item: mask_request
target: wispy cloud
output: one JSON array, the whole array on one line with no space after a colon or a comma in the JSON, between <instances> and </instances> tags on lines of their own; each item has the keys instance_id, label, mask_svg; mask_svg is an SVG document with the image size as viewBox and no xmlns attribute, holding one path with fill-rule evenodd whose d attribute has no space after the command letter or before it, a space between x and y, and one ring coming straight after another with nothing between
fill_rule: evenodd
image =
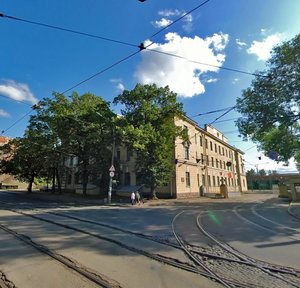
<instances>
[{"instance_id":1,"label":"wispy cloud","mask_svg":"<svg viewBox=\"0 0 300 288\"><path fill-rule=\"evenodd\" d=\"M247 53L249 54L253 54L257 56L258 60L263 61L267 60L270 56L272 48L278 44L281 40L281 35L279 34L275 34L268 36L261 41L253 41L250 47L250 48L247 49Z\"/></svg>"},{"instance_id":2,"label":"wispy cloud","mask_svg":"<svg viewBox=\"0 0 300 288\"><path fill-rule=\"evenodd\" d=\"M1 94L14 100L25 102L29 102L33 104L37 103L38 101L34 96L30 89L28 85L23 83L18 83L13 80L5 80L7 81L2 81L2 83L0 83L0 94Z\"/></svg>"},{"instance_id":3,"label":"wispy cloud","mask_svg":"<svg viewBox=\"0 0 300 288\"><path fill-rule=\"evenodd\" d=\"M240 39L236 39L236 43L239 49L241 49L246 46L248 45L246 43L241 41Z\"/></svg>"},{"instance_id":4,"label":"wispy cloud","mask_svg":"<svg viewBox=\"0 0 300 288\"><path fill-rule=\"evenodd\" d=\"M201 94L205 92L204 84L206 80L200 80L200 74L202 79L210 72L207 78L212 79L211 72L218 72L219 68L188 61L174 57L170 57L161 54L155 53L146 50L142 52L142 61L138 66L135 76L140 83L146 84L155 83L159 86L164 86L168 85L172 91L176 92L179 96L186 97L192 97ZM212 36L204 39L198 36L192 37L182 37L176 33L171 33L165 34L165 43L153 43L151 48L163 52L175 54L202 63L206 63L217 66L222 66L225 60L225 55L224 50L229 40L228 34L216 33ZM211 80L211 83L216 80Z\"/></svg>"},{"instance_id":5,"label":"wispy cloud","mask_svg":"<svg viewBox=\"0 0 300 288\"><path fill-rule=\"evenodd\" d=\"M116 88L118 93L122 93L125 89L125 86L123 84L123 80L120 78L113 78L115 79L110 79L110 82L116 84Z\"/></svg>"},{"instance_id":6,"label":"wispy cloud","mask_svg":"<svg viewBox=\"0 0 300 288\"><path fill-rule=\"evenodd\" d=\"M2 117L9 118L10 116L10 114L4 110L2 109L0 109L0 117Z\"/></svg>"},{"instance_id":7,"label":"wispy cloud","mask_svg":"<svg viewBox=\"0 0 300 288\"><path fill-rule=\"evenodd\" d=\"M181 12L177 9L164 9L166 10L162 10L158 12L158 15L165 17L178 16L182 14L182 12Z\"/></svg>"},{"instance_id":8,"label":"wispy cloud","mask_svg":"<svg viewBox=\"0 0 300 288\"><path fill-rule=\"evenodd\" d=\"M204 81L207 83L215 83L219 80L216 78L210 78Z\"/></svg>"},{"instance_id":9,"label":"wispy cloud","mask_svg":"<svg viewBox=\"0 0 300 288\"><path fill-rule=\"evenodd\" d=\"M173 22L170 19L162 18L159 20L153 21L152 24L155 28L163 28L171 24Z\"/></svg>"},{"instance_id":10,"label":"wispy cloud","mask_svg":"<svg viewBox=\"0 0 300 288\"><path fill-rule=\"evenodd\" d=\"M171 24L178 16L182 16L186 13L185 11L181 11L177 9L166 9L158 12L158 15L162 17L161 19L154 21L151 22L152 25L157 28L163 28ZM193 18L191 14L187 14L182 20L182 28L188 33L190 33L192 29L193 25Z\"/></svg>"}]
</instances>

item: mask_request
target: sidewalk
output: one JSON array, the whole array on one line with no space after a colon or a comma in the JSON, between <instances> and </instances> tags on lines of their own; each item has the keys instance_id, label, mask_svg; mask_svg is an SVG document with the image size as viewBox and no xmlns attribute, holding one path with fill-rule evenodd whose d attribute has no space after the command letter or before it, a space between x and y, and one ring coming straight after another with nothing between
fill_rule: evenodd
<instances>
[{"instance_id":1,"label":"sidewalk","mask_svg":"<svg viewBox=\"0 0 300 288\"><path fill-rule=\"evenodd\" d=\"M300 203L299 201L295 202L294 201L290 203L288 210L289 213L295 217L299 219L300 219Z\"/></svg>"}]
</instances>

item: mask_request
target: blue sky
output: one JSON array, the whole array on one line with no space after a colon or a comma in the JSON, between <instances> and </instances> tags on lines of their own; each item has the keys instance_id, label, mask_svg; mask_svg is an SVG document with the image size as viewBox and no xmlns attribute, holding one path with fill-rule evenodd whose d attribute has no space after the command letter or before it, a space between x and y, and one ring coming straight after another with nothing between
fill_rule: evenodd
<instances>
[{"instance_id":1,"label":"blue sky","mask_svg":"<svg viewBox=\"0 0 300 288\"><path fill-rule=\"evenodd\" d=\"M155 33L204 1L180 0L146 0L143 4L137 0L66 0L62 1L38 0L2 0L0 4L0 13L22 19L61 27L113 39L135 45L154 42L149 48L178 55L197 62L236 69L252 73L263 70L271 48L282 41L290 39L300 32L300 1L290 0L211 0L201 7L153 37ZM30 106L45 97L50 97L53 91L62 92L118 61L137 51L136 47L73 34L6 18L0 17L0 33L1 37L0 54L0 119L0 131L4 131L4 135L11 137L22 136L29 117L22 118L30 111ZM241 96L241 91L250 85L252 76L221 69L145 50L72 90L80 93L91 92L110 101L125 89L133 89L136 83L156 83L160 86L167 85L180 96L178 100L183 103L185 112L202 126L206 123L210 123L224 112L204 116L192 117L198 114L234 106L237 97ZM284 168L259 153L252 142L241 142L234 121L239 115L233 110L213 125L226 135L230 144L245 151L246 168L272 169L295 171L294 164ZM119 107L112 107L117 113Z\"/></svg>"}]
</instances>

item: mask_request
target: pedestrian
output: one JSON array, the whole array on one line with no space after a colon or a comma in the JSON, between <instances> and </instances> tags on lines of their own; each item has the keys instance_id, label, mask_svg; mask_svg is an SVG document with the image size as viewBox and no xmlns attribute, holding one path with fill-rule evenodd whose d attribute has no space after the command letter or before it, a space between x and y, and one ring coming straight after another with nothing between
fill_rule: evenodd
<instances>
[{"instance_id":1,"label":"pedestrian","mask_svg":"<svg viewBox=\"0 0 300 288\"><path fill-rule=\"evenodd\" d=\"M131 204L134 205L135 203L135 194L133 191L131 194Z\"/></svg>"},{"instance_id":2,"label":"pedestrian","mask_svg":"<svg viewBox=\"0 0 300 288\"><path fill-rule=\"evenodd\" d=\"M135 195L136 193L135 197L136 195L136 202L139 206L140 204L141 197L139 191L136 191Z\"/></svg>"}]
</instances>

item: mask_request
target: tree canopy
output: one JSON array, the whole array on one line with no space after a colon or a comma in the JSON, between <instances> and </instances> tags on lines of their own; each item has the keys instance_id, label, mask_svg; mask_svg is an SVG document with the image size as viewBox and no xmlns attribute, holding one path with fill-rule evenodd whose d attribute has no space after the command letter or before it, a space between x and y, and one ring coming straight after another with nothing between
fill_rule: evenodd
<instances>
[{"instance_id":1,"label":"tree canopy","mask_svg":"<svg viewBox=\"0 0 300 288\"><path fill-rule=\"evenodd\" d=\"M240 133L245 139L249 139L259 144L259 149L272 159L277 161L288 162L290 158L294 157L299 167L300 159L300 115L299 111L300 107L300 34L294 38L277 46L273 49L271 57L266 64L266 70L257 75L252 82L250 87L243 91L242 97L237 99L237 111L241 113L242 117L238 119L237 124Z\"/></svg>"},{"instance_id":2,"label":"tree canopy","mask_svg":"<svg viewBox=\"0 0 300 288\"><path fill-rule=\"evenodd\" d=\"M155 189L168 183L171 179L174 168L174 139L180 133L180 129L174 124L174 116L183 115L182 104L177 103L176 94L170 91L168 87L160 88L154 84L150 85L143 85L137 84L133 90L129 91L126 90L114 99L114 103L123 105L121 112L123 116L120 120L120 127L125 145L136 153L136 169L137 175L140 181L150 187L152 194L152 198L156 197Z\"/></svg>"}]
</instances>

